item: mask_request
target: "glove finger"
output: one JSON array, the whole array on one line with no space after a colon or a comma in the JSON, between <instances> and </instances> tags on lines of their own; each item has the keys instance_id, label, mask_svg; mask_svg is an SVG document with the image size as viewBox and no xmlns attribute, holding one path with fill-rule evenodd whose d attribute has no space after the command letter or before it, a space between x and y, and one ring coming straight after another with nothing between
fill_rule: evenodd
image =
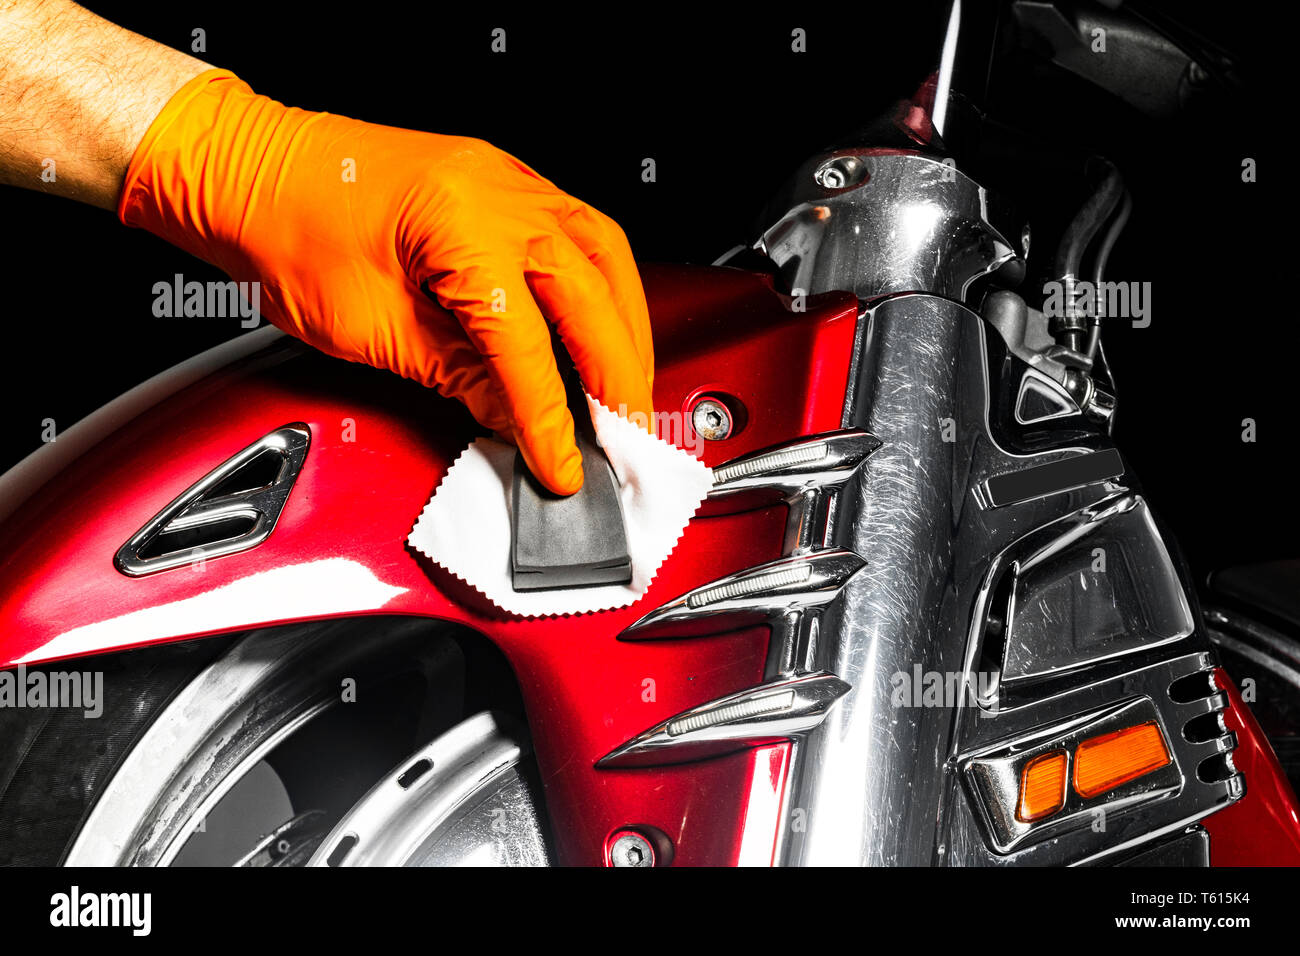
<instances>
[{"instance_id":1,"label":"glove finger","mask_svg":"<svg viewBox=\"0 0 1300 956\"><path fill-rule=\"evenodd\" d=\"M646 299L638 268L625 234L615 221L587 204L574 200L574 206L561 223L562 229L606 280L613 296L618 316L628 325L648 381L653 385L654 363L651 328Z\"/></svg>"},{"instance_id":2,"label":"glove finger","mask_svg":"<svg viewBox=\"0 0 1300 956\"><path fill-rule=\"evenodd\" d=\"M532 243L524 273L542 311L556 325L588 391L604 405L636 422L636 415L644 416L641 426L648 428L653 419L651 388L628 327L617 318L615 301L603 276L572 241L562 234L553 234Z\"/></svg>"},{"instance_id":3,"label":"glove finger","mask_svg":"<svg viewBox=\"0 0 1300 956\"><path fill-rule=\"evenodd\" d=\"M401 352L409 370L403 374L462 402L481 425L494 432L512 434L511 421L481 355L454 316L421 293L415 301L415 317Z\"/></svg>"},{"instance_id":4,"label":"glove finger","mask_svg":"<svg viewBox=\"0 0 1300 956\"><path fill-rule=\"evenodd\" d=\"M552 350L550 331L517 265L498 265L487 259L438 277L432 289L439 302L454 314L479 355L512 424L516 441L531 471L548 489L559 494L570 494L581 488L583 478L581 456L574 441L574 426Z\"/></svg>"}]
</instances>

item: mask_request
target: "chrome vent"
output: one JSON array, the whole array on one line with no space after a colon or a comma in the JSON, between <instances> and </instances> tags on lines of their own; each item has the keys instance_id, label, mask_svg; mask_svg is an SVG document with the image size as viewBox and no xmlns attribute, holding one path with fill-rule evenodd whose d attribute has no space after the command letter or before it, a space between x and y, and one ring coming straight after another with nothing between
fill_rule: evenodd
<instances>
[{"instance_id":1,"label":"chrome vent","mask_svg":"<svg viewBox=\"0 0 1300 956\"><path fill-rule=\"evenodd\" d=\"M117 552L113 561L120 572L132 576L140 576L248 550L262 543L271 534L305 460L310 443L310 430L301 422L280 427L232 457L180 495L139 530Z\"/></svg>"}]
</instances>

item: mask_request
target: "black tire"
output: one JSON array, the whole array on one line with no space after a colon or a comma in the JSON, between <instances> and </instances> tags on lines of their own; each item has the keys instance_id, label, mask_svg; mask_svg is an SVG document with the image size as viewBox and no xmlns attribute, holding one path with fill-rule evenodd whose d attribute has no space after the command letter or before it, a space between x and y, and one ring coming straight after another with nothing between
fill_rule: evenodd
<instances>
[{"instance_id":1,"label":"black tire","mask_svg":"<svg viewBox=\"0 0 1300 956\"><path fill-rule=\"evenodd\" d=\"M93 722L76 709L0 707L0 866L57 866L103 786L144 729L175 694L229 646L229 638L212 638L27 668L25 673L77 670L103 671L103 714Z\"/></svg>"},{"instance_id":2,"label":"black tire","mask_svg":"<svg viewBox=\"0 0 1300 956\"><path fill-rule=\"evenodd\" d=\"M204 679L229 659L269 648L290 649L282 673L251 697L247 754L269 740L275 746L261 759L280 777L297 821L291 853L259 854L259 866L304 863L316 843L371 785L412 750L462 719L467 709L490 699L492 707L520 713L512 676L495 649L444 623L409 617L358 618L283 627L62 662L38 668L47 671L103 671L103 713L88 720L80 709L0 708L0 866L48 866L64 862L90 822L112 816L94 809L116 787L115 776L163 714L202 691ZM250 847L224 844L225 835L206 830L175 838L169 860L227 865L245 856ZM157 803L159 817L196 812L203 794L197 791L182 802ZM121 863L151 865L160 861L155 848L125 854ZM149 833L168 830L175 820L132 820ZM338 707L343 680L351 680L356 699ZM219 787L209 774L189 786ZM201 841L207 848L196 856L189 840ZM184 766L186 754L175 754L176 766ZM479 679L469 682L470 665Z\"/></svg>"}]
</instances>

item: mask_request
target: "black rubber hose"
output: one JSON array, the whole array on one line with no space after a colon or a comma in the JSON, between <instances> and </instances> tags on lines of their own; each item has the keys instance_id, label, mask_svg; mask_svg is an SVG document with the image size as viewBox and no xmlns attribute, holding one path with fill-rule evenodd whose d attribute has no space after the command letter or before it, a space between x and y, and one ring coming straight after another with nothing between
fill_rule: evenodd
<instances>
[{"instance_id":1,"label":"black rubber hose","mask_svg":"<svg viewBox=\"0 0 1300 956\"><path fill-rule=\"evenodd\" d=\"M1076 351L1080 349L1082 328L1073 314L1073 284L1078 278L1084 254L1101 226L1110 218L1124 191L1124 182L1117 169L1109 161L1098 159L1105 171L1100 184L1079 210L1063 234L1057 250L1054 266L1054 274L1066 287L1066 316L1054 323L1059 343Z\"/></svg>"},{"instance_id":2,"label":"black rubber hose","mask_svg":"<svg viewBox=\"0 0 1300 956\"><path fill-rule=\"evenodd\" d=\"M1094 289L1099 302L1109 256L1115 243L1125 227L1132 211L1132 198L1129 191L1125 190L1119 211L1109 225L1103 237L1095 259L1093 270ZM1094 359L1099 345L1101 315L1095 313L1091 318L1087 345L1085 353L1090 360Z\"/></svg>"}]
</instances>

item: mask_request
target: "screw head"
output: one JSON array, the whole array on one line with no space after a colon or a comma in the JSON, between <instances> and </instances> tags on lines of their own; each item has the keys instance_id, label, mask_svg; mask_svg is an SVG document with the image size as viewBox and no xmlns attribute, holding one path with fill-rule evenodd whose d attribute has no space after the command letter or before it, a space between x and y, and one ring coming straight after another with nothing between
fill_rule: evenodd
<instances>
[{"instance_id":1,"label":"screw head","mask_svg":"<svg viewBox=\"0 0 1300 956\"><path fill-rule=\"evenodd\" d=\"M704 399L697 403L692 412L692 424L696 432L707 440L716 441L726 439L732 431L732 420L730 412L724 404L711 399Z\"/></svg>"},{"instance_id":2,"label":"screw head","mask_svg":"<svg viewBox=\"0 0 1300 956\"><path fill-rule=\"evenodd\" d=\"M866 163L854 156L841 156L828 160L820 165L813 175L815 182L825 190L838 190L857 185L864 181L867 175Z\"/></svg>"},{"instance_id":3,"label":"screw head","mask_svg":"<svg viewBox=\"0 0 1300 956\"><path fill-rule=\"evenodd\" d=\"M645 837L635 831L625 830L615 835L609 850L610 864L614 867L653 867L655 862L654 848Z\"/></svg>"}]
</instances>

